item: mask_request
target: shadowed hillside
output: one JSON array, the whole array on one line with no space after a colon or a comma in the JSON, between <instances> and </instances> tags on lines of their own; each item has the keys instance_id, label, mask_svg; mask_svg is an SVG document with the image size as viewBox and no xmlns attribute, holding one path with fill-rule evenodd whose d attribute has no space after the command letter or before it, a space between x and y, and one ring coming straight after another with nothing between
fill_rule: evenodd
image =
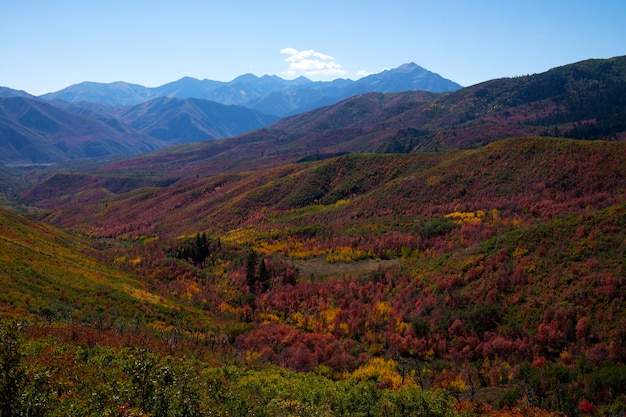
<instances>
[{"instance_id":1,"label":"shadowed hillside","mask_svg":"<svg viewBox=\"0 0 626 417\"><path fill-rule=\"evenodd\" d=\"M124 125L110 125L103 121L89 117L77 115L58 108L46 102L25 97L0 98L0 147L2 151L0 162L14 164L43 164L83 158L96 158L113 155L127 156L152 151L164 145L160 140L142 134Z\"/></svg>"}]
</instances>

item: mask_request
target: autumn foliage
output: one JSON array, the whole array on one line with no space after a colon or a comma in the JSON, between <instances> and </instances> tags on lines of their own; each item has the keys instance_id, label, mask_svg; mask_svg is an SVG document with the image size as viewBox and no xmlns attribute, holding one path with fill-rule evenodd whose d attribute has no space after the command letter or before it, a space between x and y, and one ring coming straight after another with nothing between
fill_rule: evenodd
<instances>
[{"instance_id":1,"label":"autumn foliage","mask_svg":"<svg viewBox=\"0 0 626 417\"><path fill-rule=\"evenodd\" d=\"M11 329L29 361L13 361L23 378L16 387L33 403L37 384L50 388L40 392L49 410L76 407L121 415L244 415L251 410L264 415L420 415L429 406L430 415L606 415L626 412L626 328L624 254L626 238L626 149L623 142L594 142L532 137L500 141L479 149L418 155L349 155L255 172L209 176L97 198L82 193L80 207L71 198L41 200L39 208L50 223L67 228L66 232L8 211L1 211L2 315L20 322L19 330Z\"/></svg>"}]
</instances>

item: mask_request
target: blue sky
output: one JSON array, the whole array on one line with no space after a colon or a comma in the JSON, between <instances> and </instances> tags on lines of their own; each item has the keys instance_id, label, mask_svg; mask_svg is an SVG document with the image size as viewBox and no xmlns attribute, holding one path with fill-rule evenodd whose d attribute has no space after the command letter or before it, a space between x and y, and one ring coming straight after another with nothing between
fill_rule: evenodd
<instances>
[{"instance_id":1,"label":"blue sky","mask_svg":"<svg viewBox=\"0 0 626 417\"><path fill-rule=\"evenodd\" d=\"M539 73L554 67L592 58L607 58L626 54L626 0L569 1L413 0L402 1L340 0L291 1L255 0L203 1L197 0L153 1L135 0L82 1L68 0L1 0L0 5L0 85L37 94L58 90L83 81L109 82L122 81L153 87L188 76L200 79L228 81L244 73L277 75L288 79L303 75L314 80L351 79L412 62L466 86L495 78Z\"/></svg>"}]
</instances>

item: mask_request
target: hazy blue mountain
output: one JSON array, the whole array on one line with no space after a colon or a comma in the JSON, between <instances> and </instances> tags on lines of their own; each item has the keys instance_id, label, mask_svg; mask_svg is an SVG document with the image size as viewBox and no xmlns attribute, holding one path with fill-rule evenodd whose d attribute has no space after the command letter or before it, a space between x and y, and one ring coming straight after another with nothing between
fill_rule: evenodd
<instances>
[{"instance_id":1,"label":"hazy blue mountain","mask_svg":"<svg viewBox=\"0 0 626 417\"><path fill-rule=\"evenodd\" d=\"M128 156L148 152L164 146L162 141L138 132L123 124L108 124L93 117L83 116L58 108L47 102L26 97L0 98L0 164L34 164L53 163L76 159L112 156Z\"/></svg>"},{"instance_id":2,"label":"hazy blue mountain","mask_svg":"<svg viewBox=\"0 0 626 417\"><path fill-rule=\"evenodd\" d=\"M161 97L129 108L119 115L119 119L141 132L171 144L187 143L235 136L259 128L264 127L277 120L277 116L268 116L247 108L238 106L228 106L206 100L192 98L181 99Z\"/></svg>"},{"instance_id":3,"label":"hazy blue mountain","mask_svg":"<svg viewBox=\"0 0 626 417\"><path fill-rule=\"evenodd\" d=\"M216 89L228 83L218 81L206 80L200 80L190 77L184 77L179 80L168 83L150 90L150 95L151 99L160 97L181 98L202 98L207 99L211 92Z\"/></svg>"},{"instance_id":4,"label":"hazy blue mountain","mask_svg":"<svg viewBox=\"0 0 626 417\"><path fill-rule=\"evenodd\" d=\"M434 92L449 92L458 90L462 86L452 81L444 78L437 74L427 70L414 63L404 64L397 68L370 75L358 80L351 86L347 88L349 96L358 93L364 93L373 91L385 93L398 92L402 92L412 90L420 90Z\"/></svg>"},{"instance_id":5,"label":"hazy blue mountain","mask_svg":"<svg viewBox=\"0 0 626 417\"><path fill-rule=\"evenodd\" d=\"M21 90L16 90L6 87L0 87L0 97L29 97L33 98L35 97Z\"/></svg>"},{"instance_id":6,"label":"hazy blue mountain","mask_svg":"<svg viewBox=\"0 0 626 417\"><path fill-rule=\"evenodd\" d=\"M46 94L41 97L50 100L58 99L72 102L87 101L116 106L138 104L158 97L181 98L195 98L213 101L223 104L245 106L265 114L272 114L281 117L307 111L322 106L336 103L355 94L371 92L397 92L415 90L438 92L458 90L461 86L413 63L409 63L392 70L387 70L356 80L340 79L328 82L314 82L304 77L288 80L268 75L258 77L252 74L244 74L228 82L203 80L187 77L158 87L150 88L121 82L105 84L87 82L71 86L58 92Z\"/></svg>"},{"instance_id":7,"label":"hazy blue mountain","mask_svg":"<svg viewBox=\"0 0 626 417\"><path fill-rule=\"evenodd\" d=\"M85 82L78 84L72 85L56 92L44 94L40 98L48 100L53 100L57 99L72 102L92 102L116 106L123 105L130 105L143 102L152 98L151 88L146 87L139 85L119 81L112 83L107 83Z\"/></svg>"}]
</instances>

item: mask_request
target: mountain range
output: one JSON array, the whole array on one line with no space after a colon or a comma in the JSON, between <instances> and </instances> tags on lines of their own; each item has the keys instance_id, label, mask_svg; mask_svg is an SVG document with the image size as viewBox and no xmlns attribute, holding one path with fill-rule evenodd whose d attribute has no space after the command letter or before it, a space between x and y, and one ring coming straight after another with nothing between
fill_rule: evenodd
<instances>
[{"instance_id":1,"label":"mountain range","mask_svg":"<svg viewBox=\"0 0 626 417\"><path fill-rule=\"evenodd\" d=\"M203 172L219 173L229 170L254 169L307 159L321 159L341 153L366 152L405 153L473 148L504 138L535 135L593 139L622 140L626 139L626 56L607 60L590 60L552 69L544 73L521 77L496 79L449 93L436 93L417 91L384 94L372 93L357 95L335 104L281 119L270 126L232 138L169 148L107 166L106 170L144 169L149 171L166 168L171 175L190 175L189 162Z\"/></svg>"},{"instance_id":2,"label":"mountain range","mask_svg":"<svg viewBox=\"0 0 626 417\"><path fill-rule=\"evenodd\" d=\"M116 155L130 155L148 152L164 146L164 142L141 133L114 119L101 119L71 113L42 100L26 97L0 97L0 147L2 151L0 162L8 164L42 164L58 162L70 159L95 158Z\"/></svg>"},{"instance_id":3,"label":"mountain range","mask_svg":"<svg viewBox=\"0 0 626 417\"><path fill-rule=\"evenodd\" d=\"M58 99L70 102L86 101L115 106L139 104L155 98L163 97L184 99L195 98L212 101L223 104L247 107L263 113L282 117L333 103L354 95L372 91L385 93L412 90L424 90L438 92L459 90L460 85L427 70L413 63L409 63L396 68L367 76L357 80L339 79L328 82L314 82L304 77L291 80L285 80L277 76L266 75L261 77L250 74L244 74L229 82L222 82L210 80L200 80L188 77L157 87L152 88L121 82L106 84L87 82L71 86L57 92L45 94L39 97L48 100Z\"/></svg>"},{"instance_id":4,"label":"mountain range","mask_svg":"<svg viewBox=\"0 0 626 417\"><path fill-rule=\"evenodd\" d=\"M284 112L294 112L335 102L358 92L421 89L455 89L459 86L414 64L407 64L395 69L368 76L355 82L348 80L338 80L331 82L312 82L302 77L288 81L275 76L256 77L250 74L243 75L228 83L187 78L155 88L149 88L121 82L105 84L87 82L37 98L20 91L4 88L0 89L0 136L1 162L8 164L46 164L86 158L109 157L121 157L145 153L169 145L231 137L271 124Z\"/></svg>"}]
</instances>

